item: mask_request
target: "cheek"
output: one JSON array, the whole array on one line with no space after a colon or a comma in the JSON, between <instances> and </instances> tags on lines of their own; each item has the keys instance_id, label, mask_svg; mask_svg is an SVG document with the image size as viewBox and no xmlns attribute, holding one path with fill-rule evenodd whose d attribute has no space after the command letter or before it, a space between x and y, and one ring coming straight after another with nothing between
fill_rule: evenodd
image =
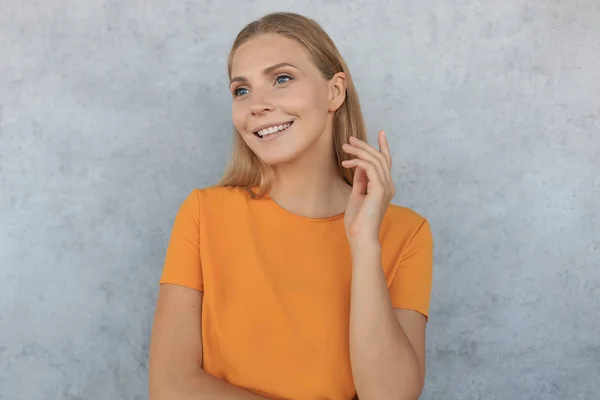
<instances>
[{"instance_id":1,"label":"cheek","mask_svg":"<svg viewBox=\"0 0 600 400\"><path fill-rule=\"evenodd\" d=\"M234 126L237 130L241 132L245 130L246 120L246 112L242 104L236 103L232 103L232 121Z\"/></svg>"},{"instance_id":2,"label":"cheek","mask_svg":"<svg viewBox=\"0 0 600 400\"><path fill-rule=\"evenodd\" d=\"M327 113L327 106L324 100L326 96L319 88L316 88L309 85L298 85L288 92L285 97L285 106L290 113L301 114L312 114L314 118L315 114L322 114L323 111Z\"/></svg>"}]
</instances>

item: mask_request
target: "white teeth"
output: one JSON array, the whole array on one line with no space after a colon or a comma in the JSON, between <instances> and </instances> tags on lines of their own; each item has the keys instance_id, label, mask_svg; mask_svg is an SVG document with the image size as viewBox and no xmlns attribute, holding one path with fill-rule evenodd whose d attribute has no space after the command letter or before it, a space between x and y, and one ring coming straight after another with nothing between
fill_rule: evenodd
<instances>
[{"instance_id":1,"label":"white teeth","mask_svg":"<svg viewBox=\"0 0 600 400\"><path fill-rule=\"evenodd\" d=\"M281 131L287 129L291 124L292 123L282 124L284 125L275 126L263 129L257 132L261 137Z\"/></svg>"}]
</instances>

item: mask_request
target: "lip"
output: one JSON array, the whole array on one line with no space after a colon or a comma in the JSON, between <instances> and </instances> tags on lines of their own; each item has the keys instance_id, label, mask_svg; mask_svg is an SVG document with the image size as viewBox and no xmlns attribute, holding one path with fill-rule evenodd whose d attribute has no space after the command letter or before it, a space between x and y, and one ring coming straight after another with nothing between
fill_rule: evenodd
<instances>
[{"instance_id":1,"label":"lip","mask_svg":"<svg viewBox=\"0 0 600 400\"><path fill-rule=\"evenodd\" d=\"M289 120L284 122L278 123L264 124L256 127L249 131L252 132L253 134L263 129L278 126L283 125L294 122L293 120Z\"/></svg>"}]
</instances>

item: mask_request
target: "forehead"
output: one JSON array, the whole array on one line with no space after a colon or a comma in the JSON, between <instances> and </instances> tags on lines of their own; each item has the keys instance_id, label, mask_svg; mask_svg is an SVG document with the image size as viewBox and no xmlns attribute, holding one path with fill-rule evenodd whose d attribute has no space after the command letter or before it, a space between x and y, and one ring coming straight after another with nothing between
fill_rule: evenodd
<instances>
[{"instance_id":1,"label":"forehead","mask_svg":"<svg viewBox=\"0 0 600 400\"><path fill-rule=\"evenodd\" d=\"M279 35L267 34L263 34L251 39L239 47L235 52L232 59L232 76L256 73L260 73L263 69L281 62L288 62L300 68L305 67L312 63L306 50L301 44L294 40Z\"/></svg>"}]
</instances>

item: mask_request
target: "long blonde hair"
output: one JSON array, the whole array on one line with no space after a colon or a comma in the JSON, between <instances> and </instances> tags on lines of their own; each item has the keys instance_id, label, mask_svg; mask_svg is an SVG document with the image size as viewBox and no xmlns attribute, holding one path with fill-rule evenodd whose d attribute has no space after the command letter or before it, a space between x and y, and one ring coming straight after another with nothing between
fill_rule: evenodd
<instances>
[{"instance_id":1,"label":"long blonde hair","mask_svg":"<svg viewBox=\"0 0 600 400\"><path fill-rule=\"evenodd\" d=\"M346 94L344 103L335 112L333 122L333 140L335 154L340 175L352 186L354 170L341 167L341 161L351 158L342 149L342 145L347 142L352 135L366 142L365 125L357 92L348 68L342 56L331 39L318 23L311 19L295 13L283 12L277 12L268 14L244 27L237 36L228 57L228 75L231 79L232 60L236 50L243 44L256 36L263 34L277 34L297 41L306 48L315 65L321 72L325 79L330 80L338 71L346 74ZM222 178L219 182L218 186L233 186L245 188L254 198L261 198L271 190L274 178L272 168L261 160L249 147L234 127L234 144L233 153ZM258 188L258 193L253 193L252 188Z\"/></svg>"}]
</instances>

